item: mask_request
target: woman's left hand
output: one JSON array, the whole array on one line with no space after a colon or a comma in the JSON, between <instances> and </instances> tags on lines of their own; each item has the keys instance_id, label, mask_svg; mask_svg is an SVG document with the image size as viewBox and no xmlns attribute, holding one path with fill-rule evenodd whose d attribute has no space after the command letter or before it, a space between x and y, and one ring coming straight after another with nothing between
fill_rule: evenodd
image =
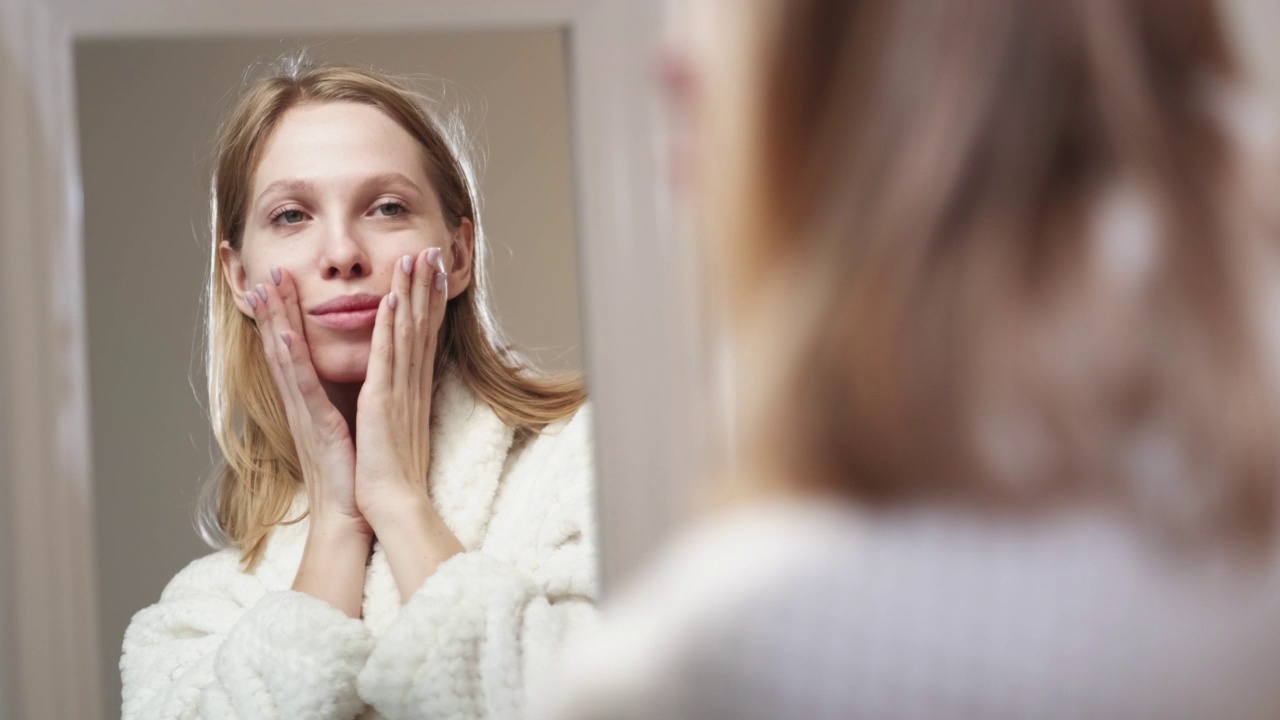
<instances>
[{"instance_id":1,"label":"woman's left hand","mask_svg":"<svg viewBox=\"0 0 1280 720\"><path fill-rule=\"evenodd\" d=\"M405 603L442 562L465 550L431 503L427 480L430 463L430 424L435 356L447 298L447 277L439 248L430 248L414 258L405 255L393 272L392 292L380 303L374 329L367 374L357 402L356 432L355 489L356 505L386 551L388 564Z\"/></svg>"},{"instance_id":2,"label":"woman's left hand","mask_svg":"<svg viewBox=\"0 0 1280 720\"><path fill-rule=\"evenodd\" d=\"M381 524L410 507L421 505L430 508L426 481L430 463L430 421L435 355L447 297L447 278L439 248L428 248L415 258L406 255L395 263L391 292L380 303L375 323L366 378L358 398L356 422L355 492L357 507L377 535Z\"/></svg>"}]
</instances>

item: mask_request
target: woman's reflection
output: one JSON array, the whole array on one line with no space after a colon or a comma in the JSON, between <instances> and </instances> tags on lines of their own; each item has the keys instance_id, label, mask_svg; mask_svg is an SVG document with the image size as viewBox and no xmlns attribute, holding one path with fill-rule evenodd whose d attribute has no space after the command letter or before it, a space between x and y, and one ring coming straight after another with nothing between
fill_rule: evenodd
<instances>
[{"instance_id":1,"label":"woman's reflection","mask_svg":"<svg viewBox=\"0 0 1280 720\"><path fill-rule=\"evenodd\" d=\"M208 315L209 398L214 431L226 462L204 498L203 528L226 546L181 570L155 604L134 616L125 637L121 662L124 717L450 717L510 716L555 655L563 635L592 615L596 592L592 506L593 478L585 392L580 378L543 376L504 347L486 301L483 242L474 187L460 139L417 97L386 77L362 69L291 62L246 89L217 139Z\"/></svg>"}]
</instances>

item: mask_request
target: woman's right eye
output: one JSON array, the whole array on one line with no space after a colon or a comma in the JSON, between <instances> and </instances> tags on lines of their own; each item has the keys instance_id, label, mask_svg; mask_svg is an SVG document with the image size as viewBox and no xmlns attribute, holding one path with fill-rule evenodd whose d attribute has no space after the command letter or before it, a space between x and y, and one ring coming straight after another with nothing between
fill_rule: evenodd
<instances>
[{"instance_id":1,"label":"woman's right eye","mask_svg":"<svg viewBox=\"0 0 1280 720\"><path fill-rule=\"evenodd\" d=\"M300 223L305 218L305 214L300 210L293 208L287 208L277 212L270 218L270 222L274 224L285 224L287 225Z\"/></svg>"}]
</instances>

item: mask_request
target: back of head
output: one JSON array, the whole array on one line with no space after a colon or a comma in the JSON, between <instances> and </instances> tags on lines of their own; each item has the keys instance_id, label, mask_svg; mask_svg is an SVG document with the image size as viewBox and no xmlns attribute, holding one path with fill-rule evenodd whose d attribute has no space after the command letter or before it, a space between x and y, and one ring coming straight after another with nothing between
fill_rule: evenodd
<instances>
[{"instance_id":1,"label":"back of head","mask_svg":"<svg viewBox=\"0 0 1280 720\"><path fill-rule=\"evenodd\" d=\"M1238 71L1211 0L895 0L789 0L762 2L743 35L748 46L731 102L707 105L713 138L703 159L709 227L728 271L730 315L737 333L750 468L787 488L831 489L870 503L956 499L979 507L1033 512L1080 501L1123 507L1180 534L1262 538L1274 521L1277 471L1275 357L1264 333L1269 293L1278 280L1273 240L1221 102L1238 84Z\"/></svg>"}]
</instances>

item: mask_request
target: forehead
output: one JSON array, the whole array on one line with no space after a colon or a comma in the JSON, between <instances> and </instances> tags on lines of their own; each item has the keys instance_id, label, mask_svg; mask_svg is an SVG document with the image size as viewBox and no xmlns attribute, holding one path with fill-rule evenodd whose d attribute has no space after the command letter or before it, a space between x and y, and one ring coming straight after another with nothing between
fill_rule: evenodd
<instances>
[{"instance_id":1,"label":"forehead","mask_svg":"<svg viewBox=\"0 0 1280 720\"><path fill-rule=\"evenodd\" d=\"M253 178L251 191L254 198L267 184L280 179L303 179L320 183L376 174L398 172L427 187L427 180L419 144L408 132L377 107L353 102L334 102L298 106L287 110L281 117L268 138Z\"/></svg>"}]
</instances>

